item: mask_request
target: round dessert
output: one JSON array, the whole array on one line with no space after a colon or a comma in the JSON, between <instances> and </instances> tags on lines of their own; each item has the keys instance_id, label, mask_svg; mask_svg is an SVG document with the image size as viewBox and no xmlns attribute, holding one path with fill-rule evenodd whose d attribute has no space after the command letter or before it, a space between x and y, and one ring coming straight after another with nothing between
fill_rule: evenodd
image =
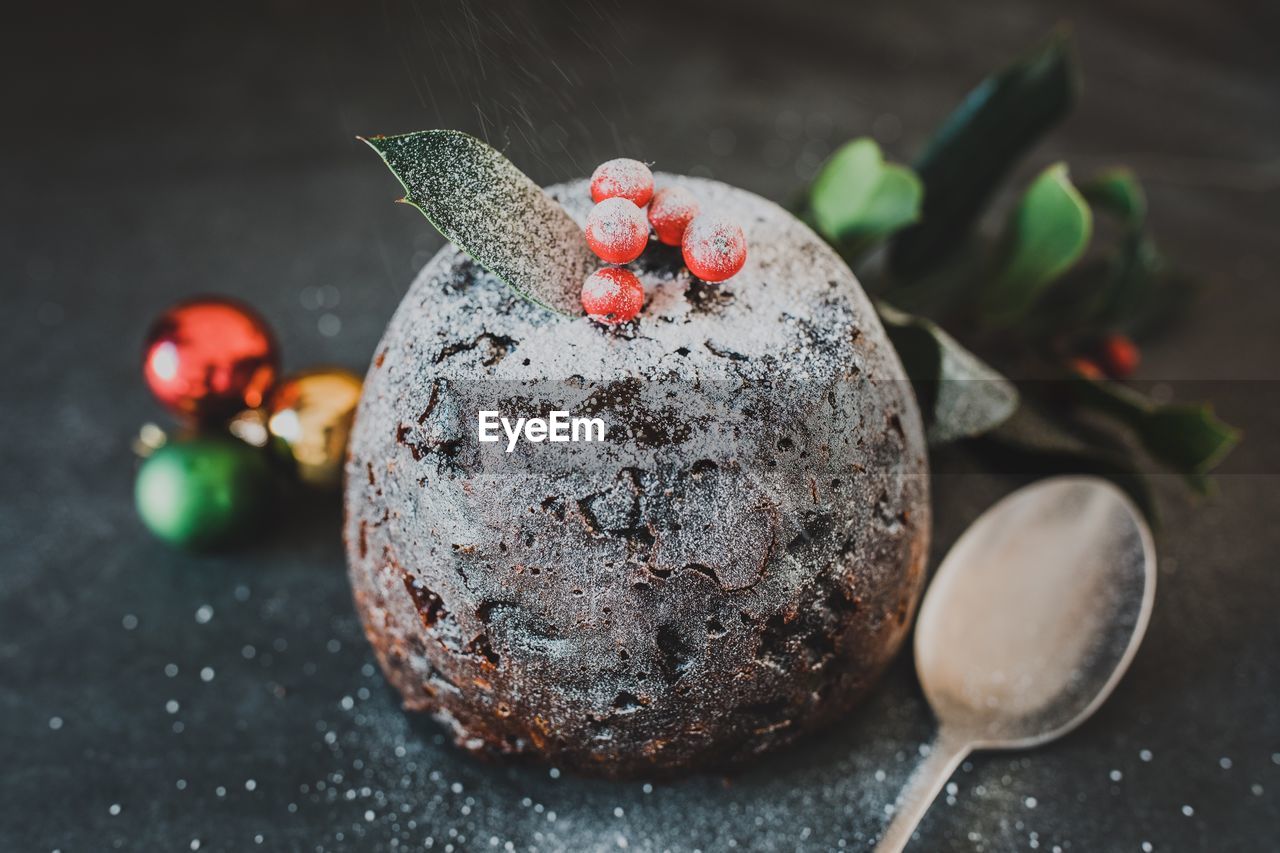
<instances>
[{"instance_id":1,"label":"round dessert","mask_svg":"<svg viewBox=\"0 0 1280 853\"><path fill-rule=\"evenodd\" d=\"M645 287L647 303L637 321L614 327L557 316L522 299L452 246L442 250L420 274L386 330L367 377L346 463L346 537L355 601L380 664L411 710L429 711L449 727L460 746L478 753L535 755L564 768L619 778L729 765L781 746L843 714L863 695L904 640L920 591L929 533L927 462L920 417L909 385L869 301L848 267L802 223L774 204L719 182L658 174L656 186L688 188L705 210L740 222L751 250L744 268L725 286L692 279L677 248L654 243L632 267ZM480 442L479 411L493 411L512 421L559 411L604 422L604 441L556 443L536 440L531 432ZM581 225L592 206L587 181L549 189Z\"/></svg>"}]
</instances>

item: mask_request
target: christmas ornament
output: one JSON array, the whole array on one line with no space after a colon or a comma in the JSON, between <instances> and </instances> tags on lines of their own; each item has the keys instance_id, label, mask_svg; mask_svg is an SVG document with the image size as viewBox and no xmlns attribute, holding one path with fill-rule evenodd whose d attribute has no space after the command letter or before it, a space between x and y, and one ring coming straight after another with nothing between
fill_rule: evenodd
<instances>
[{"instance_id":1,"label":"christmas ornament","mask_svg":"<svg viewBox=\"0 0 1280 853\"><path fill-rule=\"evenodd\" d=\"M594 320L611 325L627 322L637 316L643 304L644 298L643 286L637 277L628 270L616 267L607 267L593 273L587 277L582 288L581 299L584 310Z\"/></svg>"},{"instance_id":2,"label":"christmas ornament","mask_svg":"<svg viewBox=\"0 0 1280 853\"><path fill-rule=\"evenodd\" d=\"M270 468L263 452L230 437L217 436L171 441L153 452L141 465L135 483L135 502L140 518L155 536L172 545L197 549L217 548L241 538L261 522L270 503L272 486Z\"/></svg>"},{"instance_id":3,"label":"christmas ornament","mask_svg":"<svg viewBox=\"0 0 1280 853\"><path fill-rule=\"evenodd\" d=\"M363 384L357 376L343 369L325 368L311 370L286 378L273 390L269 401L267 426L271 434L286 446L302 482L317 488L332 488L340 485L347 441Z\"/></svg>"},{"instance_id":4,"label":"christmas ornament","mask_svg":"<svg viewBox=\"0 0 1280 853\"><path fill-rule=\"evenodd\" d=\"M649 226L643 211L628 199L620 198L608 198L594 207L588 215L585 231L587 243L591 250L604 261L617 264L629 263L639 257L647 246L649 237Z\"/></svg>"},{"instance_id":5,"label":"christmas ornament","mask_svg":"<svg viewBox=\"0 0 1280 853\"><path fill-rule=\"evenodd\" d=\"M648 219L659 241L669 246L679 246L687 226L699 212L699 205L691 192L683 187L669 187L656 192L648 210Z\"/></svg>"},{"instance_id":6,"label":"christmas ornament","mask_svg":"<svg viewBox=\"0 0 1280 853\"><path fill-rule=\"evenodd\" d=\"M746 262L747 248L745 237L740 226L729 220L712 215L703 214L694 218L685 231L682 240L682 251L685 262L691 273L706 282L721 282L738 273Z\"/></svg>"},{"instance_id":7,"label":"christmas ornament","mask_svg":"<svg viewBox=\"0 0 1280 853\"><path fill-rule=\"evenodd\" d=\"M183 302L169 309L153 325L147 337L144 358L144 377L158 401L181 416L206 423L229 417L239 410L261 406L277 374L279 359L274 337L264 320L248 306L226 298L206 297Z\"/></svg>"},{"instance_id":8,"label":"christmas ornament","mask_svg":"<svg viewBox=\"0 0 1280 853\"><path fill-rule=\"evenodd\" d=\"M626 198L639 207L644 207L652 199L654 188L654 178L648 166L637 160L625 158L618 158L606 162L597 167L593 173L591 181L591 192L592 200L598 203L610 198Z\"/></svg>"}]
</instances>

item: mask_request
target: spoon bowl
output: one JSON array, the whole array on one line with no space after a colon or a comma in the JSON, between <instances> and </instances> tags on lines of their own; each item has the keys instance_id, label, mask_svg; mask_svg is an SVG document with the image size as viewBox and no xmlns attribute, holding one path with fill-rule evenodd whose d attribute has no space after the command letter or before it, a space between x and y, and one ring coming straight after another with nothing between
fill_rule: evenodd
<instances>
[{"instance_id":1,"label":"spoon bowl","mask_svg":"<svg viewBox=\"0 0 1280 853\"><path fill-rule=\"evenodd\" d=\"M1150 533L1140 514L1118 488L1094 478L1056 478L1019 490L984 514L964 533L942 563L922 605L915 635L916 665L926 697L939 719L966 732L980 748L1027 748L1052 740L1080 724L1106 699L1125 670L1145 630L1154 599L1155 559Z\"/></svg>"},{"instance_id":2,"label":"spoon bowl","mask_svg":"<svg viewBox=\"0 0 1280 853\"><path fill-rule=\"evenodd\" d=\"M1087 719L1114 689L1137 650L1153 607L1155 584L1155 552L1149 528L1132 502L1116 486L1094 477L1058 477L1020 489L988 510L960 537L939 568L921 606L915 636L916 665L924 692L940 723L937 741L897 802L894 819L877 849L883 853L902 850L933 798L962 759L975 749L1030 748L1060 737Z\"/></svg>"}]
</instances>

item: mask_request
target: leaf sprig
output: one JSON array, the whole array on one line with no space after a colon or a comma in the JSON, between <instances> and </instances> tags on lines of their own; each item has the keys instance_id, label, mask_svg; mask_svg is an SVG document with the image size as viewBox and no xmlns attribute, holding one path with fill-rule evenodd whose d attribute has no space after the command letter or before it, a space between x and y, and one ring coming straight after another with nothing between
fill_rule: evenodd
<instances>
[{"instance_id":1,"label":"leaf sprig","mask_svg":"<svg viewBox=\"0 0 1280 853\"><path fill-rule=\"evenodd\" d=\"M394 136L375 136L363 140L381 156L405 189L403 202L419 209L442 234L524 298L563 316L579 316L578 294L583 278L598 266L580 230L568 212L502 154L476 138L456 130L431 130Z\"/></svg>"},{"instance_id":2,"label":"leaf sprig","mask_svg":"<svg viewBox=\"0 0 1280 853\"><path fill-rule=\"evenodd\" d=\"M1159 403L1092 368L1086 357L1108 336L1149 337L1164 328L1187 301L1189 280L1175 270L1146 231L1147 196L1132 171L1119 166L1074 183L1065 162L1049 164L1021 192L996 236L982 235L977 226L1000 185L1037 140L1067 115L1079 95L1080 81L1069 34L1059 30L1040 47L979 83L942 124L911 168L886 161L873 139L855 139L834 152L809 188L800 214L852 264L879 300L877 308L920 397L932 445L977 439L985 452L1034 461L1044 469L1099 473L1124 486L1150 513L1154 508L1132 447L1182 476L1200 493L1210 490L1209 473L1239 441L1240 433L1217 418L1208 404ZM1098 414L1119 433L1101 435L1093 426ZM1039 378L1011 382L1005 374Z\"/></svg>"}]
</instances>

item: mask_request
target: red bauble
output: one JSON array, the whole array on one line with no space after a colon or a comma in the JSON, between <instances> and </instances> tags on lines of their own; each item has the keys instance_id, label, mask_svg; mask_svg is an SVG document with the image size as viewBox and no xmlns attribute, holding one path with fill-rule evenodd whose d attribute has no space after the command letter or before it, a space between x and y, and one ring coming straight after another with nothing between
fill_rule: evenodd
<instances>
[{"instance_id":1,"label":"red bauble","mask_svg":"<svg viewBox=\"0 0 1280 853\"><path fill-rule=\"evenodd\" d=\"M703 214L694 218L685 230L682 240L682 252L686 265L692 274L706 282L721 282L731 277L741 270L746 261L747 245L742 228L732 221L712 215Z\"/></svg>"},{"instance_id":2,"label":"red bauble","mask_svg":"<svg viewBox=\"0 0 1280 853\"><path fill-rule=\"evenodd\" d=\"M618 158L606 162L597 167L592 176L590 188L593 201L598 203L606 199L618 197L628 199L640 208L648 204L653 195L654 181L651 171L647 165L639 161L625 158Z\"/></svg>"},{"instance_id":3,"label":"red bauble","mask_svg":"<svg viewBox=\"0 0 1280 853\"><path fill-rule=\"evenodd\" d=\"M619 197L607 199L595 206L588 215L585 231L586 239L591 250L604 261L617 264L626 264L638 258L647 246L649 235L649 226L643 211L629 200Z\"/></svg>"},{"instance_id":4,"label":"red bauble","mask_svg":"<svg viewBox=\"0 0 1280 853\"><path fill-rule=\"evenodd\" d=\"M643 305L644 291L640 280L630 270L614 267L607 267L594 272L585 279L581 293L581 302L586 313L594 320L611 325L627 322L637 316Z\"/></svg>"},{"instance_id":5,"label":"red bauble","mask_svg":"<svg viewBox=\"0 0 1280 853\"><path fill-rule=\"evenodd\" d=\"M276 377L279 365L278 351L271 329L257 313L242 303L219 297L205 297L182 302L166 311L153 325L146 339L143 368L146 383L159 401L178 415L205 423L226 418L243 409L261 406Z\"/></svg>"},{"instance_id":6,"label":"red bauble","mask_svg":"<svg viewBox=\"0 0 1280 853\"><path fill-rule=\"evenodd\" d=\"M698 202L689 190L679 186L660 189L654 196L648 210L648 219L659 241L669 246L679 246L688 225L696 216L699 210Z\"/></svg>"}]
</instances>

